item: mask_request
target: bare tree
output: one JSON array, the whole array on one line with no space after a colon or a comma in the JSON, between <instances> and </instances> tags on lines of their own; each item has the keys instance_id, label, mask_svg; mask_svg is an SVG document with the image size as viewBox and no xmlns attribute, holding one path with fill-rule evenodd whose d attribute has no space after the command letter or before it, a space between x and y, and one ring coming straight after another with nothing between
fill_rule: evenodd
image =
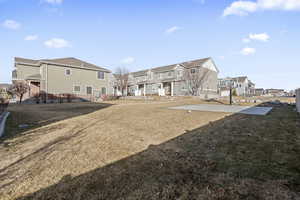
<instances>
[{"instance_id":1,"label":"bare tree","mask_svg":"<svg viewBox=\"0 0 300 200\"><path fill-rule=\"evenodd\" d=\"M29 89L29 85L25 82L17 82L13 84L8 90L9 93L13 95L15 95L19 97L19 103L21 103L23 98L24 94L28 92L30 88Z\"/></svg>"},{"instance_id":2,"label":"bare tree","mask_svg":"<svg viewBox=\"0 0 300 200\"><path fill-rule=\"evenodd\" d=\"M207 79L209 71L208 69L201 67L202 68L197 67L199 68L185 69L184 72L184 77L186 84L188 92L190 95L194 96L198 95L199 90L202 90L204 86L205 81L207 81Z\"/></svg>"},{"instance_id":3,"label":"bare tree","mask_svg":"<svg viewBox=\"0 0 300 200\"><path fill-rule=\"evenodd\" d=\"M123 67L117 67L115 71L115 75L117 88L118 89L121 91L123 97L125 94L125 92L128 86L128 84L129 70L127 68Z\"/></svg>"}]
</instances>

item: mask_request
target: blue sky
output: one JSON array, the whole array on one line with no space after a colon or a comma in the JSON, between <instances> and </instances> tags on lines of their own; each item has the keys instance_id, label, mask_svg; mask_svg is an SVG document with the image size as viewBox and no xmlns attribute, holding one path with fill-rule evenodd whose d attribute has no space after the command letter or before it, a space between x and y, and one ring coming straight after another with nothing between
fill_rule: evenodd
<instances>
[{"instance_id":1,"label":"blue sky","mask_svg":"<svg viewBox=\"0 0 300 200\"><path fill-rule=\"evenodd\" d=\"M219 77L247 75L259 87L293 89L300 87L300 66L299 62L300 42L300 0L251 0L245 1L223 0L0 0L0 82L10 82L13 68L13 60L15 56L35 59L44 58L75 57L113 70L118 66L125 66L131 71L181 62L206 57L212 57L220 71Z\"/></svg>"}]
</instances>

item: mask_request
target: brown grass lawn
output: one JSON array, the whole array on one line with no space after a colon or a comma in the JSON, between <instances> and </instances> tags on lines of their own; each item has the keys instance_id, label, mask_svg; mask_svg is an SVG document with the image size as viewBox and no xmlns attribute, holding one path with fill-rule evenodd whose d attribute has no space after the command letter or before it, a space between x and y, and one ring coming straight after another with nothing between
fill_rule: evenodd
<instances>
[{"instance_id":1,"label":"brown grass lawn","mask_svg":"<svg viewBox=\"0 0 300 200\"><path fill-rule=\"evenodd\" d=\"M285 105L276 106L268 116L253 116L238 114L232 115L209 112L190 112L165 109L170 106L199 103L199 100L183 99L175 102L126 102L118 101L116 105L111 106L112 102L101 104L80 103L75 104L37 105L16 105L9 108L13 112L9 122L8 135L0 142L0 199L139 199L296 199L300 199L300 118L293 106ZM21 130L12 126L19 123L27 123L31 126L26 130ZM13 116L19 121L14 123Z\"/></svg>"}]
</instances>

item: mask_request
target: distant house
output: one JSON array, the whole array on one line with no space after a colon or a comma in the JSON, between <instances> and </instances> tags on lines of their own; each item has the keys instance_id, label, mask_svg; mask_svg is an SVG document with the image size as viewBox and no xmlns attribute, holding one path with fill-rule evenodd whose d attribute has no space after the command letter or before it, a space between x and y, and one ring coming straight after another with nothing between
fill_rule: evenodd
<instances>
[{"instance_id":1,"label":"distant house","mask_svg":"<svg viewBox=\"0 0 300 200\"><path fill-rule=\"evenodd\" d=\"M271 88L273 89L267 89L265 90L265 94L269 96L285 96L285 92L284 89L275 89Z\"/></svg>"},{"instance_id":2,"label":"distant house","mask_svg":"<svg viewBox=\"0 0 300 200\"><path fill-rule=\"evenodd\" d=\"M101 95L110 94L112 91L109 84L111 73L112 72L102 67L97 66L75 58L46 59L36 60L15 57L15 69L12 74L12 78L13 82L18 81L24 81L28 83L30 87L30 91L26 94L25 98L33 97L36 93L43 92L47 94L75 94L84 98L90 98L91 96L98 97Z\"/></svg>"},{"instance_id":3,"label":"distant house","mask_svg":"<svg viewBox=\"0 0 300 200\"><path fill-rule=\"evenodd\" d=\"M217 79L219 71L212 58L203 58L205 59L200 59L176 64L148 69L135 72L129 73L128 78L128 85L126 91L127 95L136 96L158 95L159 96L183 96L190 95L188 88L187 78L185 75L186 72L197 73L201 76L205 73L205 77L198 90L196 96L217 96ZM116 84L114 84L114 94L118 95L122 94Z\"/></svg>"},{"instance_id":4,"label":"distant house","mask_svg":"<svg viewBox=\"0 0 300 200\"><path fill-rule=\"evenodd\" d=\"M8 90L11 86L11 84L0 84L0 98L7 98L8 96L7 90L8 92Z\"/></svg>"},{"instance_id":5,"label":"distant house","mask_svg":"<svg viewBox=\"0 0 300 200\"><path fill-rule=\"evenodd\" d=\"M243 76L239 77L230 77L218 79L218 89L221 96L229 96L229 91L231 86L234 92L238 96L253 96L255 93L255 84L251 81L249 80L247 76Z\"/></svg>"},{"instance_id":6,"label":"distant house","mask_svg":"<svg viewBox=\"0 0 300 200\"><path fill-rule=\"evenodd\" d=\"M5 91L6 92L9 88L9 86L10 88L12 84L8 84L4 83L6 84L0 84L0 89L1 91Z\"/></svg>"},{"instance_id":7,"label":"distant house","mask_svg":"<svg viewBox=\"0 0 300 200\"><path fill-rule=\"evenodd\" d=\"M255 96L261 96L265 94L265 90L262 88L256 88L255 91Z\"/></svg>"}]
</instances>

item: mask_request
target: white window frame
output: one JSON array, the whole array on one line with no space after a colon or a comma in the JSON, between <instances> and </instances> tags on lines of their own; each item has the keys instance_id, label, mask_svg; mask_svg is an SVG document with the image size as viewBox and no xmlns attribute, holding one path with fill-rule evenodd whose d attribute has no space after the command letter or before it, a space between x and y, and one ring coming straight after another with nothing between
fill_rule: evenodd
<instances>
[{"instance_id":1,"label":"white window frame","mask_svg":"<svg viewBox=\"0 0 300 200\"><path fill-rule=\"evenodd\" d=\"M97 71L96 76L98 80L105 80L105 72L101 71ZM103 73L103 79L101 78L99 78L98 73Z\"/></svg>"},{"instance_id":2,"label":"white window frame","mask_svg":"<svg viewBox=\"0 0 300 200\"><path fill-rule=\"evenodd\" d=\"M86 89L85 92L86 95L93 95L93 87L88 85L84 88ZM87 91L88 86L89 88L90 86L91 90L92 93L90 94L87 93L88 89Z\"/></svg>"},{"instance_id":3,"label":"white window frame","mask_svg":"<svg viewBox=\"0 0 300 200\"><path fill-rule=\"evenodd\" d=\"M70 76L72 73L71 69L70 68L66 68L68 69L65 69L65 74L66 76ZM67 70L70 70L70 74L67 74Z\"/></svg>"},{"instance_id":4,"label":"white window frame","mask_svg":"<svg viewBox=\"0 0 300 200\"><path fill-rule=\"evenodd\" d=\"M77 84L73 85L73 93L80 94L82 90L82 87L79 85L75 85ZM79 91L75 91L75 87L79 87L81 89Z\"/></svg>"},{"instance_id":5,"label":"white window frame","mask_svg":"<svg viewBox=\"0 0 300 200\"><path fill-rule=\"evenodd\" d=\"M101 87L101 95L107 95L107 88L105 87ZM105 94L102 93L102 89L105 88Z\"/></svg>"}]
</instances>

